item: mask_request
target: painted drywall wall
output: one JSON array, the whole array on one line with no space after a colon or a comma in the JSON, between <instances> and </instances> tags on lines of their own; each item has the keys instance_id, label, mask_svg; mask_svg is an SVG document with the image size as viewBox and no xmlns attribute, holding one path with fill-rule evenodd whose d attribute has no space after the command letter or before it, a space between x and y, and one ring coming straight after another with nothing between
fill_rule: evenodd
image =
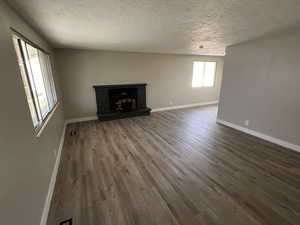
<instances>
[{"instance_id":1,"label":"painted drywall wall","mask_svg":"<svg viewBox=\"0 0 300 225\"><path fill-rule=\"evenodd\" d=\"M56 56L59 74L62 78L63 99L65 104L65 114L67 119L73 118L95 116L96 114L96 103L93 85L110 84L137 83L148 83L147 90L147 105L154 109L157 108L205 102L218 100L223 66L223 57L209 57L193 56L133 53L76 50L60 49L56 49ZM192 81L193 61L212 60L218 62L215 87L210 88L191 88Z\"/></svg>"},{"instance_id":2,"label":"painted drywall wall","mask_svg":"<svg viewBox=\"0 0 300 225\"><path fill-rule=\"evenodd\" d=\"M279 139L298 145L300 145L300 100L299 102L300 78L299 74L300 68L299 58L300 56L300 30L294 30L279 34L275 34L227 48L224 65L224 73L221 91L218 116L220 120L224 120ZM245 126L245 120L249 120L249 125Z\"/></svg>"},{"instance_id":3,"label":"painted drywall wall","mask_svg":"<svg viewBox=\"0 0 300 225\"><path fill-rule=\"evenodd\" d=\"M0 100L1 104L0 115L0 175L1 179L0 192L0 225L39 225L55 160L54 152L58 148L64 122L62 105L59 106L39 138L34 135L32 122L18 65L11 35L10 27L14 28L30 39L49 51L51 50L45 41L35 32L21 19L1 0L0 1L0 74ZM59 85L55 76L56 82L56 88L59 89Z\"/></svg>"}]
</instances>

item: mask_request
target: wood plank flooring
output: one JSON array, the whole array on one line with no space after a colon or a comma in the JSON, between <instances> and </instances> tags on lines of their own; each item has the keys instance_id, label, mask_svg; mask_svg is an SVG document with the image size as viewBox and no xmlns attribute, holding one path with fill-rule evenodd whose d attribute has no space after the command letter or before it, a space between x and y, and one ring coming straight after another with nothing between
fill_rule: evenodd
<instances>
[{"instance_id":1,"label":"wood plank flooring","mask_svg":"<svg viewBox=\"0 0 300 225\"><path fill-rule=\"evenodd\" d=\"M57 225L64 220L73 218L73 225L300 225L300 154L221 125L217 125L215 121L217 108L212 106L154 113L148 117L141 117L105 122L92 121L68 125L59 173L48 219L48 225Z\"/></svg>"}]
</instances>

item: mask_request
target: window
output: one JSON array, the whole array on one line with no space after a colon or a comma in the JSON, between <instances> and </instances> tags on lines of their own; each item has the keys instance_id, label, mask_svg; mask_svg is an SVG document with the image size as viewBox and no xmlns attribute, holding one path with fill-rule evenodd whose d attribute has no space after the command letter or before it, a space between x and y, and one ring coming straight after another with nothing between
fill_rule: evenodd
<instances>
[{"instance_id":1,"label":"window","mask_svg":"<svg viewBox=\"0 0 300 225\"><path fill-rule=\"evenodd\" d=\"M50 59L50 55L39 48L24 38L17 35L13 35L13 39L19 65L27 99L34 127L36 132L38 132L49 115L55 107L57 102L57 98L52 73L52 68Z\"/></svg>"},{"instance_id":2,"label":"window","mask_svg":"<svg viewBox=\"0 0 300 225\"><path fill-rule=\"evenodd\" d=\"M198 61L193 63L193 74L192 87L213 87L215 82L216 62L202 62Z\"/></svg>"}]
</instances>

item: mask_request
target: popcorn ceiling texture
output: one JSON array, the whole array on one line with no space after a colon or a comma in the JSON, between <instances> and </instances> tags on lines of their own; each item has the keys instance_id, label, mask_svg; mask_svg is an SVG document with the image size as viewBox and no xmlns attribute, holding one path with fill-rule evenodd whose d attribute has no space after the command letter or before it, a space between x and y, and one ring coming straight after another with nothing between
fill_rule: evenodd
<instances>
[{"instance_id":1,"label":"popcorn ceiling texture","mask_svg":"<svg viewBox=\"0 0 300 225\"><path fill-rule=\"evenodd\" d=\"M106 50L140 52L159 53L193 54L200 55L223 55L226 47L267 34L295 26L300 23L300 0L294 0L50 0L9 0L8 3L12 6L51 42L55 47L62 48L97 49ZM204 48L200 49L201 44Z\"/></svg>"}]
</instances>

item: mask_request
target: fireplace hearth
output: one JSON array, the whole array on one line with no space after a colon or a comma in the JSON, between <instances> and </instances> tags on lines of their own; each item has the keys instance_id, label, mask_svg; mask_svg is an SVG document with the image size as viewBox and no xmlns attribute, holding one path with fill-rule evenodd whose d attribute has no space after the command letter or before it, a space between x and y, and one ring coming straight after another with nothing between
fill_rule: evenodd
<instances>
[{"instance_id":1,"label":"fireplace hearth","mask_svg":"<svg viewBox=\"0 0 300 225\"><path fill-rule=\"evenodd\" d=\"M102 121L108 120L119 119L129 117L137 116L150 115L151 109L146 106L146 84L127 84L125 85L100 85L94 86L95 91L96 95L97 107L97 111L98 119Z\"/></svg>"}]
</instances>

